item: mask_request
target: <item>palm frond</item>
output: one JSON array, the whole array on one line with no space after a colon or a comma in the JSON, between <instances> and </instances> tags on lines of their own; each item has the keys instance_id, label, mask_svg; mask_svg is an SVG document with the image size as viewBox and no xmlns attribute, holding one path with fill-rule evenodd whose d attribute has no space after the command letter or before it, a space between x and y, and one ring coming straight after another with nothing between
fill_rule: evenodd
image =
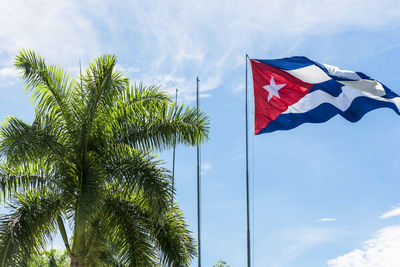
<instances>
[{"instance_id":1,"label":"palm frond","mask_svg":"<svg viewBox=\"0 0 400 267\"><path fill-rule=\"evenodd\" d=\"M195 241L191 234L192 234L185 222L182 210L176 205L171 206L163 220L155 222L154 230L154 234L160 247L162 252L161 256L164 266L189 266L192 259L197 255Z\"/></svg>"},{"instance_id":2,"label":"palm frond","mask_svg":"<svg viewBox=\"0 0 400 267\"><path fill-rule=\"evenodd\" d=\"M110 192L104 206L105 216L110 219L106 221L105 233L113 235L112 243L120 248L119 257L125 265L132 266L148 266L141 262L137 262L135 258L135 252L132 253L131 249L139 246L147 241L147 246L146 250L152 250L152 254L148 254L150 262L154 261L152 266L156 266L155 261L159 262L160 257L164 266L189 266L191 261L196 254L196 250L195 241L185 222L182 211L176 204L169 207L166 215L161 218L154 218L150 211L151 207L143 199L142 194L130 195L125 195L120 192ZM145 240L141 240L136 236L131 240L128 239L130 234L137 235L139 231L142 233L146 233ZM156 247L161 249L161 255L158 255ZM146 255L146 251L140 253Z\"/></svg>"},{"instance_id":3,"label":"palm frond","mask_svg":"<svg viewBox=\"0 0 400 267\"><path fill-rule=\"evenodd\" d=\"M88 152L88 147L93 130L96 129L96 122L100 123L104 120L103 115L108 113L108 109L110 109L118 95L122 93L129 81L123 77L121 73L113 71L116 63L116 57L113 55L105 55L89 65L85 75L81 77L83 84L81 96L83 102L81 111L80 112L80 133L76 148L78 153L81 166L87 165L87 161L86 156Z\"/></svg>"},{"instance_id":4,"label":"palm frond","mask_svg":"<svg viewBox=\"0 0 400 267\"><path fill-rule=\"evenodd\" d=\"M128 144L133 147L146 150L163 149L173 147L175 143L189 145L195 145L208 140L209 126L209 119L206 114L194 108L184 108L184 105L176 106L165 103L159 106L154 106L150 108L138 107L133 108L114 114L115 121L113 128L117 142Z\"/></svg>"},{"instance_id":5,"label":"palm frond","mask_svg":"<svg viewBox=\"0 0 400 267\"><path fill-rule=\"evenodd\" d=\"M84 104L81 116L83 126L82 137L83 142L87 142L91 132L95 120L113 106L114 102L127 86L128 80L122 76L121 72L113 71L116 63L116 57L113 55L106 55L99 58L89 65L85 75L81 78L83 82L82 92L81 93Z\"/></svg>"},{"instance_id":6,"label":"palm frond","mask_svg":"<svg viewBox=\"0 0 400 267\"><path fill-rule=\"evenodd\" d=\"M151 155L140 150L133 149L126 145L109 146L107 151L104 155L104 161L103 165L106 167L107 176L107 180L110 185L117 185L117 190L129 195L141 192L145 201L151 206L156 216L161 216L172 202L172 198L174 193L171 184L171 179L169 172L160 166L162 162L157 160Z\"/></svg>"},{"instance_id":7,"label":"palm frond","mask_svg":"<svg viewBox=\"0 0 400 267\"><path fill-rule=\"evenodd\" d=\"M34 189L39 189L45 187L49 189L57 189L57 182L54 178L53 173L51 166L42 162L38 161L39 162L22 164L18 166L10 166L6 164L0 164L0 176L1 198L4 200L10 197L15 194L23 194L29 190Z\"/></svg>"},{"instance_id":8,"label":"palm frond","mask_svg":"<svg viewBox=\"0 0 400 267\"><path fill-rule=\"evenodd\" d=\"M64 145L58 142L58 138L63 138L63 135L57 125L50 118L46 117L37 118L32 125L14 117L9 117L2 125L0 128L0 155L7 159L8 164L18 164L22 162L33 162L47 157L62 158L65 153Z\"/></svg>"},{"instance_id":9,"label":"palm frond","mask_svg":"<svg viewBox=\"0 0 400 267\"><path fill-rule=\"evenodd\" d=\"M171 103L170 96L166 92L160 91L160 87L152 85L146 86L141 82L139 83L135 83L131 86L126 88L126 89L120 97L121 102L116 103L118 107L123 109L129 106L142 105L148 106L152 106L166 102Z\"/></svg>"},{"instance_id":10,"label":"palm frond","mask_svg":"<svg viewBox=\"0 0 400 267\"><path fill-rule=\"evenodd\" d=\"M127 196L119 195L109 195L104 203L104 216L107 220L103 220L104 224L105 234L110 236L110 240L114 246L119 263L120 262L125 266L141 267L156 266L158 259L155 250L155 245L154 240L150 234L151 231L146 222L151 216L147 214L145 210L141 205L140 195L133 196L133 199L127 199Z\"/></svg>"},{"instance_id":11,"label":"palm frond","mask_svg":"<svg viewBox=\"0 0 400 267\"><path fill-rule=\"evenodd\" d=\"M33 254L45 249L51 234L55 232L56 228L56 219L57 215L62 209L61 201L55 195L47 193L45 190L32 190L23 195L19 195L16 203L10 206L11 210L10 214L0 216L0 260L1 266L19 266L29 258Z\"/></svg>"},{"instance_id":12,"label":"palm frond","mask_svg":"<svg viewBox=\"0 0 400 267\"><path fill-rule=\"evenodd\" d=\"M47 114L58 117L62 117L69 129L74 122L74 119L69 104L72 92L72 84L69 80L68 76L64 70L58 66L51 65L47 66L44 59L34 52L30 50L21 50L15 60L15 65L21 72L22 76L26 83L26 90L32 93L32 100L35 105L36 103L36 109L39 114Z\"/></svg>"}]
</instances>

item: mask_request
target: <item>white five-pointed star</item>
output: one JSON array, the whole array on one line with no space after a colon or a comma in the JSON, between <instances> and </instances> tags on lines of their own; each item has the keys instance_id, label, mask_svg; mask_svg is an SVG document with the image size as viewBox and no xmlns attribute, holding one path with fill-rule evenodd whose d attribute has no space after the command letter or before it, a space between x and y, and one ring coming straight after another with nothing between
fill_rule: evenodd
<instances>
[{"instance_id":1,"label":"white five-pointed star","mask_svg":"<svg viewBox=\"0 0 400 267\"><path fill-rule=\"evenodd\" d=\"M280 98L279 93L278 91L286 85L286 83L284 84L275 84L274 78L272 77L271 76L270 84L262 87L267 90L269 94L268 95L268 102L269 102L273 95L279 98Z\"/></svg>"}]
</instances>

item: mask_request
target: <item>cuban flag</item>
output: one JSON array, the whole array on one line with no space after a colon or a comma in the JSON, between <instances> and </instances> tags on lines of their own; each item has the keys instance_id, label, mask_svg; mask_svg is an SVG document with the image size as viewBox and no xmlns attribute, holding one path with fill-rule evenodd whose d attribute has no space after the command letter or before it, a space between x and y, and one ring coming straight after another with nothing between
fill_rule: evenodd
<instances>
[{"instance_id":1,"label":"cuban flag","mask_svg":"<svg viewBox=\"0 0 400 267\"><path fill-rule=\"evenodd\" d=\"M323 123L338 114L351 122L357 122L368 112L378 108L387 107L392 109L400 116L400 97L381 83L360 72L342 70L334 66L319 63L304 57L291 57L274 60L263 60L251 59L253 78L255 109L255 134L267 133L279 130L287 130L292 129L304 123Z\"/></svg>"}]
</instances>

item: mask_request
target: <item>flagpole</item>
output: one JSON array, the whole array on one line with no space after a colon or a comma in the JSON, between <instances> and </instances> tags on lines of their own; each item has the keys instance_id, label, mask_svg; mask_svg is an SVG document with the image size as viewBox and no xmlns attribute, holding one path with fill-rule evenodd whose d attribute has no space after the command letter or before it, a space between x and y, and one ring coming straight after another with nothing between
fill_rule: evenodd
<instances>
[{"instance_id":1,"label":"flagpole","mask_svg":"<svg viewBox=\"0 0 400 267\"><path fill-rule=\"evenodd\" d=\"M172 175L172 188L174 189L175 180L174 176L175 178L175 161L176 145L176 134L174 138L173 154L173 158ZM176 87L175 101L175 105L177 108L177 98L178 90Z\"/></svg>"},{"instance_id":2,"label":"flagpole","mask_svg":"<svg viewBox=\"0 0 400 267\"><path fill-rule=\"evenodd\" d=\"M247 219L247 266L250 267L251 265L251 259L250 240L250 216L249 211L250 207L249 202L249 171L248 167L249 163L248 152L248 61L249 57L246 53L246 66L245 87L245 118L246 128L245 126L246 132L246 197Z\"/></svg>"},{"instance_id":3,"label":"flagpole","mask_svg":"<svg viewBox=\"0 0 400 267\"><path fill-rule=\"evenodd\" d=\"M200 159L200 148L198 143L197 148L197 207L198 227L198 267L201 267L201 222L200 197L200 163L199 165ZM199 115L199 79L200 78L196 77L196 99L197 115Z\"/></svg>"}]
</instances>

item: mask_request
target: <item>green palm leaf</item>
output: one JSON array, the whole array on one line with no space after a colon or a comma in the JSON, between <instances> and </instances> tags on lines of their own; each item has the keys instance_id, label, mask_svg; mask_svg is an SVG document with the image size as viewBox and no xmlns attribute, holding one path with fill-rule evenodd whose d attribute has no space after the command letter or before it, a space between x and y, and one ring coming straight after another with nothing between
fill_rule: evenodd
<instances>
[{"instance_id":1,"label":"green palm leaf","mask_svg":"<svg viewBox=\"0 0 400 267\"><path fill-rule=\"evenodd\" d=\"M119 142L127 144L131 146L146 150L160 149L170 148L174 146L175 142L192 146L208 140L209 126L208 116L194 108L186 108L182 105L178 106L168 104L165 102L159 105L154 105L150 107L138 106L127 108L122 111L115 111L113 115L114 117L114 122L112 130L114 136Z\"/></svg>"},{"instance_id":2,"label":"green palm leaf","mask_svg":"<svg viewBox=\"0 0 400 267\"><path fill-rule=\"evenodd\" d=\"M169 172L159 166L161 162L154 160L154 157L140 150L133 149L126 145L110 146L105 154L104 166L107 166L107 181L112 186L117 185L119 191L129 195L138 193L142 194L144 199L154 210L154 214L160 216L171 203L173 194Z\"/></svg>"},{"instance_id":3,"label":"green palm leaf","mask_svg":"<svg viewBox=\"0 0 400 267\"><path fill-rule=\"evenodd\" d=\"M0 217L0 258L1 266L15 266L27 261L32 253L37 253L41 250L46 248L51 233L56 231L56 218L62 207L61 202L57 196L45 190L30 190L24 195L18 195L18 198L13 205L10 205L11 211L10 215L4 215Z\"/></svg>"},{"instance_id":4,"label":"green palm leaf","mask_svg":"<svg viewBox=\"0 0 400 267\"><path fill-rule=\"evenodd\" d=\"M29 50L22 50L17 56L15 62L15 66L19 69L26 83L26 91L33 93L31 98L36 107L36 109L39 114L44 114L46 113L52 116L61 116L69 128L72 124L74 119L69 105L69 100L71 97L73 83L70 82L67 74L58 66L47 66L44 59L42 58L34 52Z\"/></svg>"}]
</instances>

